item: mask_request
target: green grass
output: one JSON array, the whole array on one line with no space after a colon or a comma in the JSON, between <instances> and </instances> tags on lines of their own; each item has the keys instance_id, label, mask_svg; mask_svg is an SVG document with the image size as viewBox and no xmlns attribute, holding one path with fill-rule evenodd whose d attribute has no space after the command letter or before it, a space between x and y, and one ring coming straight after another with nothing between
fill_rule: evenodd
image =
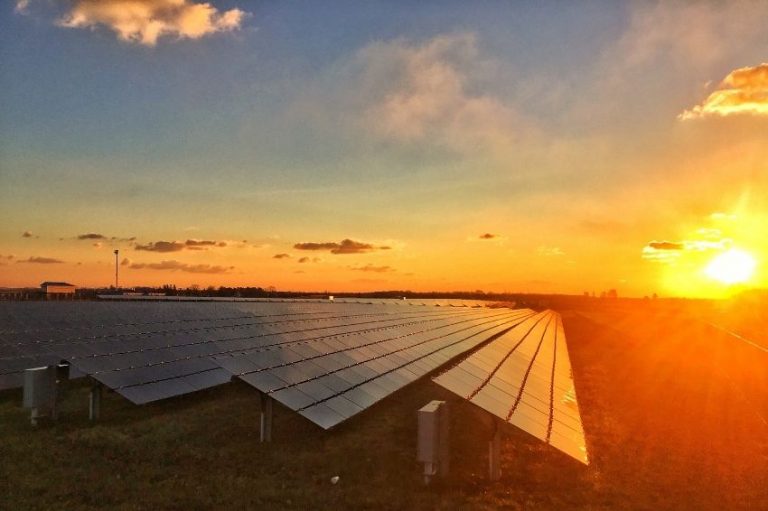
<instances>
[{"instance_id":1,"label":"green grass","mask_svg":"<svg viewBox=\"0 0 768 511\"><path fill-rule=\"evenodd\" d=\"M274 442L258 443L259 403L255 390L240 382L138 408L110 391L104 394L101 421L87 421L88 388L83 382L69 382L62 400L60 421L31 428L18 390L0 393L0 510L64 509L69 510L324 509L344 510L423 509L756 509L768 502L768 443L746 405L736 403L728 387L689 385L682 380L712 378L707 360L680 362L667 352L691 349L683 340L672 345L656 336L613 331L570 314L564 319L592 463L588 468L510 426L504 428L502 480L491 484L486 479L486 452L492 424L485 413L426 380L410 386L328 432L279 405L275 406ZM445 480L425 489L415 454L416 410L433 398L451 401L452 474ZM335 486L329 481L336 474L341 478Z\"/></svg>"}]
</instances>

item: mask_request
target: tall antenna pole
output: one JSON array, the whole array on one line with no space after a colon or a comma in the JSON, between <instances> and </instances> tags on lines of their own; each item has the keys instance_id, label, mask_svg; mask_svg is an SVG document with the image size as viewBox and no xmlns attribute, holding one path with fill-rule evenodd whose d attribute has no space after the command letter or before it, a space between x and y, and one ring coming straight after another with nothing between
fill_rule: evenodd
<instances>
[{"instance_id":1,"label":"tall antenna pole","mask_svg":"<svg viewBox=\"0 0 768 511\"><path fill-rule=\"evenodd\" d=\"M115 287L117 290L119 281L118 280L118 271L119 267L118 262L119 250L115 248L114 252L115 256Z\"/></svg>"}]
</instances>

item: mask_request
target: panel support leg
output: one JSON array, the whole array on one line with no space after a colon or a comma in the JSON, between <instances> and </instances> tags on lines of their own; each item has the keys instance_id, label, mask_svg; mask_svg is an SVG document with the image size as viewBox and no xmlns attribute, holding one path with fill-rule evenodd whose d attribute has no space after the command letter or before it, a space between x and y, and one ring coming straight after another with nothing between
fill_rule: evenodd
<instances>
[{"instance_id":1,"label":"panel support leg","mask_svg":"<svg viewBox=\"0 0 768 511\"><path fill-rule=\"evenodd\" d=\"M89 420L94 421L99 419L100 415L102 392L102 385L99 383L94 383L90 390L89 401Z\"/></svg>"},{"instance_id":2,"label":"panel support leg","mask_svg":"<svg viewBox=\"0 0 768 511\"><path fill-rule=\"evenodd\" d=\"M498 481L501 477L501 432L499 426L498 420L494 418L493 423L493 434L492 438L489 442L489 479L492 481Z\"/></svg>"},{"instance_id":3,"label":"panel support leg","mask_svg":"<svg viewBox=\"0 0 768 511\"><path fill-rule=\"evenodd\" d=\"M272 438L273 407L273 399L264 393L260 393L260 404L261 408L260 421L260 442L271 442Z\"/></svg>"}]
</instances>

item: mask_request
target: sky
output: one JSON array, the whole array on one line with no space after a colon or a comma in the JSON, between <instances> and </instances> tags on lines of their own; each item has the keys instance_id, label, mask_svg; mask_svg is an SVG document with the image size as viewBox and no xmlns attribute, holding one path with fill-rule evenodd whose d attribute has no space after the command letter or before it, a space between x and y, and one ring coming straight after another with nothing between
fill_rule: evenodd
<instances>
[{"instance_id":1,"label":"sky","mask_svg":"<svg viewBox=\"0 0 768 511\"><path fill-rule=\"evenodd\" d=\"M596 293L615 288L620 296L723 297L748 287L768 288L768 31L768 1L742 2L366 2L142 0L17 0L0 6L0 287L36 286L44 280L63 280L84 287L113 285L117 249L121 285L272 286L280 290L335 291L377 290ZM735 284L711 266L724 253L731 271L748 266L754 270Z\"/></svg>"}]
</instances>

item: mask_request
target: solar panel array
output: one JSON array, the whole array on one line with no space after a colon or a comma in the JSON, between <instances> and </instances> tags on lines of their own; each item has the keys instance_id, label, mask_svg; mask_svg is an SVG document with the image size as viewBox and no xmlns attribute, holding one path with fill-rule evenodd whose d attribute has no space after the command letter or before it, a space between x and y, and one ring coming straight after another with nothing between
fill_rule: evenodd
<instances>
[{"instance_id":1,"label":"solar panel array","mask_svg":"<svg viewBox=\"0 0 768 511\"><path fill-rule=\"evenodd\" d=\"M398 307L388 304L283 301L277 302L146 303L142 302L79 302L63 303L25 302L0 305L0 388L20 386L24 368L67 362L73 371L88 375L135 403L140 404L216 386L237 377L327 429L362 410L391 393L530 316L532 311L462 307Z\"/></svg>"},{"instance_id":2,"label":"solar panel array","mask_svg":"<svg viewBox=\"0 0 768 511\"><path fill-rule=\"evenodd\" d=\"M475 404L501 419L516 426L583 463L588 464L586 444L577 401L562 321L559 315L551 310L526 317L513 328L434 379L440 385Z\"/></svg>"}]
</instances>

